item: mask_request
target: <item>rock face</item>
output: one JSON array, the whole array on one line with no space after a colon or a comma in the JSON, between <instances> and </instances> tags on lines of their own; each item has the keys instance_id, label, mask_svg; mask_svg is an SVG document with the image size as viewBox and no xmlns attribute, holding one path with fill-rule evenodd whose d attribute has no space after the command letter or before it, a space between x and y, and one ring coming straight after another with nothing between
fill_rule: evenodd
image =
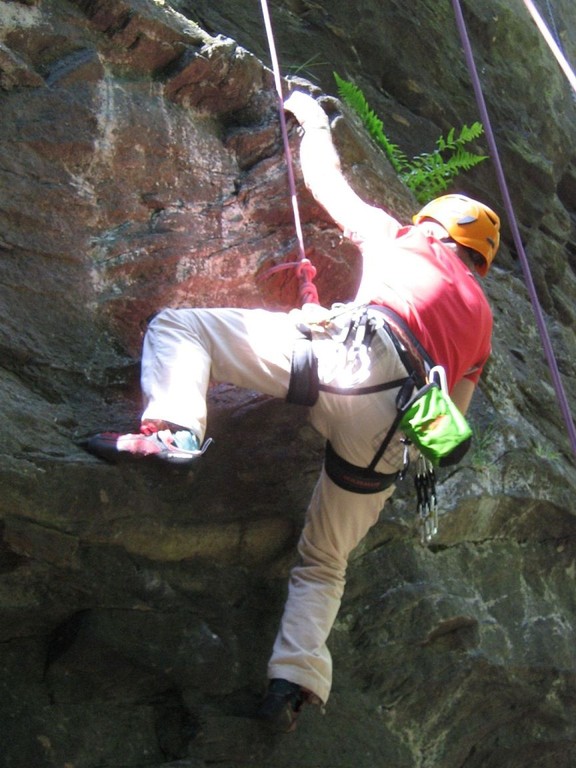
<instances>
[{"instance_id":1,"label":"rock face","mask_svg":"<svg viewBox=\"0 0 576 768\"><path fill-rule=\"evenodd\" d=\"M322 446L301 410L221 383L210 392L210 433L216 441L195 471L102 464L81 450L81 438L104 427L132 428L138 419L138 354L147 316L165 305L288 307L298 304L297 282L290 271L266 275L268 268L298 255L273 85L257 3L137 0L0 2L0 205L2 461L0 467L0 740L5 768L272 766L435 768L567 768L576 764L575 679L576 471L510 231L485 286L495 311L494 354L472 410L477 446L461 466L439 476L440 531L430 548L421 548L414 526L414 494L407 480L352 560L345 601L331 640L336 666L335 688L326 713L306 712L296 735L278 741L267 736L249 716L259 698L305 506L322 460ZM576 403L576 110L573 94L519 1L487 0L464 8L535 283L570 406ZM392 139L410 154L431 150L439 133L478 118L449 4L383 2L357 4L283 0L272 10L283 67L334 94L332 70L359 83ZM323 304L351 297L358 277L357 253L305 191L297 173L301 216ZM353 118L346 114L336 122L335 135L346 169L360 193L406 220L416 204ZM545 3L568 58L576 61L576 21L570 0ZM458 188L502 208L491 162L460 179Z\"/></svg>"}]
</instances>

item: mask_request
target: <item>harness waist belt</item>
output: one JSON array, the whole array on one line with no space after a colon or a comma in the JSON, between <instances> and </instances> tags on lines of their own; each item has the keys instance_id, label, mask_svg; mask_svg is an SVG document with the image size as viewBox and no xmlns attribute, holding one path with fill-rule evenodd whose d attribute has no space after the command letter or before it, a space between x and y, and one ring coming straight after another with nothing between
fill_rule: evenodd
<instances>
[{"instance_id":1,"label":"harness waist belt","mask_svg":"<svg viewBox=\"0 0 576 768\"><path fill-rule=\"evenodd\" d=\"M329 478L337 485L347 491L360 494L371 494L380 492L385 490L394 484L398 478L400 473L386 474L377 472L369 467L360 467L352 464L344 459L335 452L329 441L327 441L325 455L324 467Z\"/></svg>"}]
</instances>

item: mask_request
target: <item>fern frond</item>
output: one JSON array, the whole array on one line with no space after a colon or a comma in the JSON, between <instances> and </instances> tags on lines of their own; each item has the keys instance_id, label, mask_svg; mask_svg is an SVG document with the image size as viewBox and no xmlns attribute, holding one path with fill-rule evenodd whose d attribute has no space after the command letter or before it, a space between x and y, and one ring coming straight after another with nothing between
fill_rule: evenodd
<instances>
[{"instance_id":1,"label":"fern frond","mask_svg":"<svg viewBox=\"0 0 576 768\"><path fill-rule=\"evenodd\" d=\"M446 191L451 181L463 171L469 170L487 158L485 155L478 155L466 149L465 145L479 137L483 132L483 125L476 121L470 126L464 125L456 137L456 128L451 128L446 136L440 136L437 141L435 150L430 153L424 153L409 160L399 147L391 142L385 134L382 122L370 107L361 89L342 78L334 71L334 75L340 97L358 115L371 136L383 150L400 178L414 194L419 203L425 204L435 197Z\"/></svg>"},{"instance_id":2,"label":"fern frond","mask_svg":"<svg viewBox=\"0 0 576 768\"><path fill-rule=\"evenodd\" d=\"M341 78L335 71L334 76L338 89L339 95L342 99L360 118L371 136L384 151L387 157L398 174L408 165L408 161L404 153L393 143L389 140L384 131L382 122L370 107L361 89L352 83Z\"/></svg>"},{"instance_id":3,"label":"fern frond","mask_svg":"<svg viewBox=\"0 0 576 768\"><path fill-rule=\"evenodd\" d=\"M457 138L454 138L455 134L455 128L451 128L446 138L441 135L437 141L437 148L440 152L448 150L454 151L468 143L478 138L483 132L483 127L481 123L476 122L469 126L465 125L461 128L460 133Z\"/></svg>"}]
</instances>

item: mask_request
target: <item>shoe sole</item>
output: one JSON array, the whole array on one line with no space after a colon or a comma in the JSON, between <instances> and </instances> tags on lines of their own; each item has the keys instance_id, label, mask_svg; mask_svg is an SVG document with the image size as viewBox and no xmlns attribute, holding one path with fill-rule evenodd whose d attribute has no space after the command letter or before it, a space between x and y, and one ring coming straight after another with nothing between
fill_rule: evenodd
<instances>
[{"instance_id":1,"label":"shoe sole","mask_svg":"<svg viewBox=\"0 0 576 768\"><path fill-rule=\"evenodd\" d=\"M286 734L294 732L297 726L297 713L292 710L291 706L288 703L285 708L275 716L270 718L258 716L258 718L267 731L276 734Z\"/></svg>"},{"instance_id":2,"label":"shoe sole","mask_svg":"<svg viewBox=\"0 0 576 768\"><path fill-rule=\"evenodd\" d=\"M194 456L178 454L177 453L163 452L144 454L118 450L113 442L108 443L100 438L98 441L88 439L81 445L85 450L95 456L108 462L113 464L130 463L155 460L165 463L183 465L194 463L203 454L200 452Z\"/></svg>"}]
</instances>

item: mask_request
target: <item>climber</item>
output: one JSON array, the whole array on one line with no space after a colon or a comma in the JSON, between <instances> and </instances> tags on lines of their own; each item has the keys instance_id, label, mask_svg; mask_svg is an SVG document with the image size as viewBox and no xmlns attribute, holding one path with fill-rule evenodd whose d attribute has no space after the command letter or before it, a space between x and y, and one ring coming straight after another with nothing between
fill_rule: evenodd
<instances>
[{"instance_id":1,"label":"climber","mask_svg":"<svg viewBox=\"0 0 576 768\"><path fill-rule=\"evenodd\" d=\"M444 365L452 398L460 410L465 413L491 348L492 313L473 272L483 276L488 271L499 245L499 218L486 205L457 194L435 199L414 216L414 226L403 226L383 210L365 203L346 182L332 141L329 118L317 101L301 91L292 92L284 108L295 117L303 134L300 146L301 167L307 187L347 236L358 245L362 256L362 275L356 301L327 310L315 305L288 313L237 309L164 309L151 321L144 341L142 361L143 414L140 432L133 434L101 433L88 440L88 450L110 460L151 456L173 462L189 462L205 451L206 393L210 377L285 399L297 388L310 405L311 421L327 442L332 460L322 470L308 508L298 547L299 560L290 573L288 596L268 667L269 688L257 715L278 730L292 730L303 702L326 704L331 689L332 665L326 642L338 612L344 588L348 556L375 523L406 461L406 447L398 434L368 476L364 471L395 418L398 390L413 372L424 369L424 357ZM293 350L302 339L311 339L314 358L306 375L317 381L318 387L294 386ZM374 305L394 311L388 333L382 333ZM340 481L345 474L352 485Z\"/></svg>"}]
</instances>

